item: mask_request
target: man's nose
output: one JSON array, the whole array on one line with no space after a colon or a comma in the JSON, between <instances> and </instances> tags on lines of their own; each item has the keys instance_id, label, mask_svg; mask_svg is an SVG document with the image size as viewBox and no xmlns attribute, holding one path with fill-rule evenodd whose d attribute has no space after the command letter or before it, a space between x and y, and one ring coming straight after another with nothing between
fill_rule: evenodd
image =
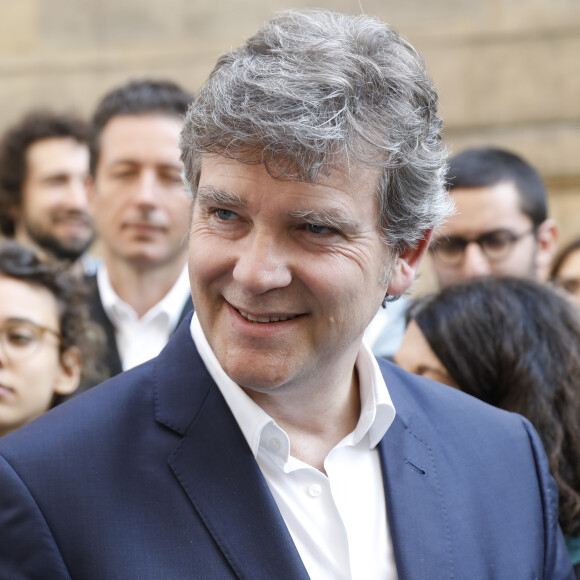
<instances>
[{"instance_id":1,"label":"man's nose","mask_svg":"<svg viewBox=\"0 0 580 580\"><path fill-rule=\"evenodd\" d=\"M476 242L471 241L466 246L461 267L463 277L467 279L477 277L490 275L491 271L489 261L483 252L480 246Z\"/></svg>"},{"instance_id":2,"label":"man's nose","mask_svg":"<svg viewBox=\"0 0 580 580\"><path fill-rule=\"evenodd\" d=\"M6 355L5 337L0 337L0 368L4 368L8 366L9 364L9 360L7 354Z\"/></svg>"},{"instance_id":3,"label":"man's nose","mask_svg":"<svg viewBox=\"0 0 580 580\"><path fill-rule=\"evenodd\" d=\"M88 206L87 189L84 179L74 179L70 181L67 192L67 203L70 207L80 211L86 211Z\"/></svg>"},{"instance_id":4,"label":"man's nose","mask_svg":"<svg viewBox=\"0 0 580 580\"><path fill-rule=\"evenodd\" d=\"M139 177L135 184L135 189L133 193L133 200L137 205L150 207L156 205L158 196L156 175L151 171L143 171Z\"/></svg>"},{"instance_id":5,"label":"man's nose","mask_svg":"<svg viewBox=\"0 0 580 580\"><path fill-rule=\"evenodd\" d=\"M245 242L241 247L234 267L233 276L235 280L247 290L254 294L261 294L273 289L286 287L291 283L292 277L291 269L288 262L288 253L283 243L271 234L262 234L252 233L246 237Z\"/></svg>"}]
</instances>

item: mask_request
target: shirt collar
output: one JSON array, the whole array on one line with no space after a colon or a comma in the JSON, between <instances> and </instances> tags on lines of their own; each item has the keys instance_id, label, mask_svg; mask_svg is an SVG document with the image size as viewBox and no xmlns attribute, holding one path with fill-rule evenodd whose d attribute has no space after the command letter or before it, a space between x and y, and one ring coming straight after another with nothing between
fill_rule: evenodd
<instances>
[{"instance_id":1,"label":"shirt collar","mask_svg":"<svg viewBox=\"0 0 580 580\"><path fill-rule=\"evenodd\" d=\"M150 319L163 312L167 318L169 327L174 329L178 323L184 304L190 295L188 268L186 264L176 282L165 296L147 312L142 316L141 320ZM119 297L113 288L105 264L101 262L97 271L97 285L102 304L105 312L114 325L118 325L122 318L131 317L135 320L139 318L133 308Z\"/></svg>"},{"instance_id":2,"label":"shirt collar","mask_svg":"<svg viewBox=\"0 0 580 580\"><path fill-rule=\"evenodd\" d=\"M257 457L263 430L281 429L277 426L273 418L264 411L235 383L225 373L208 343L200 324L196 313L194 313L190 327L192 338L207 369L224 397L253 453ZM361 398L361 413L357 426L350 436L352 445L358 444L368 432L370 448L374 448L385 434L392 423L396 413L382 374L376 360L367 344L364 340L356 360ZM289 452L289 443L286 438L281 441L282 445L278 452L284 454Z\"/></svg>"}]
</instances>

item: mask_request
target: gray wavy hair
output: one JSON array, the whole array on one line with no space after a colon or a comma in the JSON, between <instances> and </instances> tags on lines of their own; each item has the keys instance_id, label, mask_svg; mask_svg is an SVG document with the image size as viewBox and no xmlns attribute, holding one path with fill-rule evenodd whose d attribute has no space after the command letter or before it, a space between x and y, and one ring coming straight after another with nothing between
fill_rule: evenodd
<instances>
[{"instance_id":1,"label":"gray wavy hair","mask_svg":"<svg viewBox=\"0 0 580 580\"><path fill-rule=\"evenodd\" d=\"M322 174L328 175L334 166L356 171L357 163L383 169L377 188L380 210L379 223L385 243L397 253L418 244L427 229L438 226L453 210L444 186L446 152L440 138L442 122L437 115L437 94L426 73L423 60L416 50L389 25L369 16L349 16L322 10L282 11L239 48L221 56L209 78L188 112L181 140L186 184L195 198L203 154L220 155L246 163L264 164L272 177L313 182Z\"/></svg>"}]
</instances>

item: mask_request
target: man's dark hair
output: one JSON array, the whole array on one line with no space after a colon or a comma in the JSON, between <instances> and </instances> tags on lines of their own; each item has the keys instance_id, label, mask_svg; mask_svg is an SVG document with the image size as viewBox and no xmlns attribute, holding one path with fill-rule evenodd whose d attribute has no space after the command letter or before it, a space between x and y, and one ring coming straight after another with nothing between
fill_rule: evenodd
<instances>
[{"instance_id":1,"label":"man's dark hair","mask_svg":"<svg viewBox=\"0 0 580 580\"><path fill-rule=\"evenodd\" d=\"M520 210L531 219L535 228L547 219L547 197L545 187L541 177L533 167L519 156L511 152L497 148L489 147L468 149L450 159L448 168L447 181L450 191L457 188L475 188L492 186L502 183L513 183L519 195Z\"/></svg>"},{"instance_id":2,"label":"man's dark hair","mask_svg":"<svg viewBox=\"0 0 580 580\"><path fill-rule=\"evenodd\" d=\"M114 117L125 115L138 115L152 113L159 113L183 118L194 96L187 92L174 82L165 80L158 80L145 79L131 81L127 84L117 88L106 94L97 107L92 119L90 146L91 151L90 170L94 177L100 153L100 136L108 122Z\"/></svg>"},{"instance_id":3,"label":"man's dark hair","mask_svg":"<svg viewBox=\"0 0 580 580\"><path fill-rule=\"evenodd\" d=\"M26 153L29 147L36 142L46 139L55 138L71 138L82 144L88 143L89 135L88 124L77 117L45 110L30 111L20 122L8 129L0 143L0 230L5 236L10 237L14 236L15 225L11 216L13 209L20 206L22 189L27 173Z\"/></svg>"}]
</instances>

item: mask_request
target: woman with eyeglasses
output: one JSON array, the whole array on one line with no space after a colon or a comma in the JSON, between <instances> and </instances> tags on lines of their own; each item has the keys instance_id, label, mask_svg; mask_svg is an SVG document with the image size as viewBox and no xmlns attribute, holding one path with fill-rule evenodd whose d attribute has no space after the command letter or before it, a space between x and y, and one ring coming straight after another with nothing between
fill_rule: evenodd
<instances>
[{"instance_id":1,"label":"woman with eyeglasses","mask_svg":"<svg viewBox=\"0 0 580 580\"><path fill-rule=\"evenodd\" d=\"M550 275L552 282L567 292L575 303L580 307L580 238L577 238L564 247L560 252L554 261Z\"/></svg>"},{"instance_id":2,"label":"woman with eyeglasses","mask_svg":"<svg viewBox=\"0 0 580 580\"><path fill-rule=\"evenodd\" d=\"M540 435L548 457L551 471L559 490L559 520L578 579L580 576L580 311L557 289L532 281L513 278L481 278L449 287L414 304L408 312L409 320L405 337L393 360L402 368L460 389L490 404L522 415L529 419Z\"/></svg>"},{"instance_id":3,"label":"woman with eyeglasses","mask_svg":"<svg viewBox=\"0 0 580 580\"><path fill-rule=\"evenodd\" d=\"M83 364L86 371L94 372L90 358L90 349L96 339L83 302L83 294L79 282L70 277L65 271L42 263L32 252L12 242L5 242L0 248L0 437L22 426L43 413L76 390L79 384Z\"/></svg>"}]
</instances>

